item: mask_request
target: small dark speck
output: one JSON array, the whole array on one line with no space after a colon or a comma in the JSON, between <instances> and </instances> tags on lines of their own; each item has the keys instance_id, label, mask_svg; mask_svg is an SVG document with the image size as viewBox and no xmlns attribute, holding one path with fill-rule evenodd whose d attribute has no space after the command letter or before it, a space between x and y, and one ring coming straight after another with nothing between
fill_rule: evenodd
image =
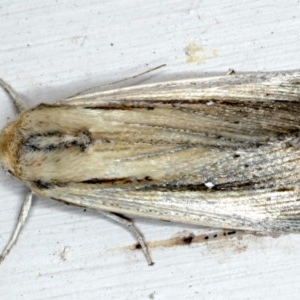
<instances>
[{"instance_id":1,"label":"small dark speck","mask_svg":"<svg viewBox=\"0 0 300 300\"><path fill-rule=\"evenodd\" d=\"M83 212L86 212L88 210L84 209Z\"/></svg>"},{"instance_id":2,"label":"small dark speck","mask_svg":"<svg viewBox=\"0 0 300 300\"><path fill-rule=\"evenodd\" d=\"M205 236L204 239L207 240L209 239L209 236Z\"/></svg>"},{"instance_id":3,"label":"small dark speck","mask_svg":"<svg viewBox=\"0 0 300 300\"><path fill-rule=\"evenodd\" d=\"M114 43L110 43L110 46L114 46Z\"/></svg>"},{"instance_id":4,"label":"small dark speck","mask_svg":"<svg viewBox=\"0 0 300 300\"><path fill-rule=\"evenodd\" d=\"M141 249L141 245L142 244L138 243L135 245L135 249Z\"/></svg>"},{"instance_id":5,"label":"small dark speck","mask_svg":"<svg viewBox=\"0 0 300 300\"><path fill-rule=\"evenodd\" d=\"M244 164L244 168L248 168L250 166L248 164Z\"/></svg>"},{"instance_id":6,"label":"small dark speck","mask_svg":"<svg viewBox=\"0 0 300 300\"><path fill-rule=\"evenodd\" d=\"M233 157L235 159L240 157L240 155L238 154L234 154Z\"/></svg>"},{"instance_id":7,"label":"small dark speck","mask_svg":"<svg viewBox=\"0 0 300 300\"><path fill-rule=\"evenodd\" d=\"M50 184L39 180L38 180L34 182L37 188L42 189L49 189Z\"/></svg>"},{"instance_id":8,"label":"small dark speck","mask_svg":"<svg viewBox=\"0 0 300 300\"><path fill-rule=\"evenodd\" d=\"M194 238L191 234L190 236L184 237L183 237L182 241L187 244L191 244Z\"/></svg>"},{"instance_id":9,"label":"small dark speck","mask_svg":"<svg viewBox=\"0 0 300 300\"><path fill-rule=\"evenodd\" d=\"M227 235L232 235L236 234L236 231L231 231L227 232Z\"/></svg>"},{"instance_id":10,"label":"small dark speck","mask_svg":"<svg viewBox=\"0 0 300 300\"><path fill-rule=\"evenodd\" d=\"M231 68L230 68L227 73L227 75L232 75L236 74L235 70Z\"/></svg>"},{"instance_id":11,"label":"small dark speck","mask_svg":"<svg viewBox=\"0 0 300 300\"><path fill-rule=\"evenodd\" d=\"M218 235L216 234L215 233L214 238L217 238Z\"/></svg>"}]
</instances>

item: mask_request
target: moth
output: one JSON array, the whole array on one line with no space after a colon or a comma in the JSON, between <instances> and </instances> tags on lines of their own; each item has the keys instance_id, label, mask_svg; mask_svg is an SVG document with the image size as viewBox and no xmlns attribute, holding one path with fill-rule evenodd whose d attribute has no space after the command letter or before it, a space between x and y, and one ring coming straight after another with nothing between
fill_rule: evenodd
<instances>
[{"instance_id":1,"label":"moth","mask_svg":"<svg viewBox=\"0 0 300 300\"><path fill-rule=\"evenodd\" d=\"M88 92L51 104L42 104L29 109L13 89L1 79L0 84L9 93L20 113L16 120L3 128L0 137L0 158L3 168L26 185L30 191L23 205L15 231L1 257L2 261L15 243L30 210L33 195L47 197L71 204L97 210L129 228L139 242L149 264L153 263L142 235L126 215L159 219L203 226L265 232L300 232L300 139L299 133L300 115L300 70L294 71L217 76L147 84L96 92Z\"/></svg>"}]
</instances>

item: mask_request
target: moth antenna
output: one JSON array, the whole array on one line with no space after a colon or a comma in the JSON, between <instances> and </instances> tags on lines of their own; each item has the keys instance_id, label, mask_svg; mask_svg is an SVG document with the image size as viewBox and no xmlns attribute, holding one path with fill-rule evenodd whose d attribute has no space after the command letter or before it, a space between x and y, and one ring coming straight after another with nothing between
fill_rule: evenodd
<instances>
[{"instance_id":1,"label":"moth antenna","mask_svg":"<svg viewBox=\"0 0 300 300\"><path fill-rule=\"evenodd\" d=\"M10 97L11 98L18 113L20 113L23 111L27 110L28 108L27 104L24 101L14 89L7 83L2 79L0 77L0 85Z\"/></svg>"}]
</instances>

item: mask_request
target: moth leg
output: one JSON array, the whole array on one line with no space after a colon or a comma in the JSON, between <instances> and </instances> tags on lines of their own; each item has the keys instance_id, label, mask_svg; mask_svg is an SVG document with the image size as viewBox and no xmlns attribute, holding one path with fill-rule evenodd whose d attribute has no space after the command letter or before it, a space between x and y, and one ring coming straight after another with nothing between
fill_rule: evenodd
<instances>
[{"instance_id":1,"label":"moth leg","mask_svg":"<svg viewBox=\"0 0 300 300\"><path fill-rule=\"evenodd\" d=\"M166 64L163 64L156 67L149 69L145 71L129 77L123 79L108 83L109 84L104 84L100 86L89 88L67 98L71 98L84 95L90 93L104 91L110 90L113 88L121 88L125 86L135 85L134 84L134 83L128 84L129 81L132 80L131 81L139 77L141 77L149 73L157 70L161 68L166 66ZM123 83L126 83L126 85L119 85Z\"/></svg>"},{"instance_id":2,"label":"moth leg","mask_svg":"<svg viewBox=\"0 0 300 300\"><path fill-rule=\"evenodd\" d=\"M20 233L26 221L30 211L32 204L33 194L34 193L30 192L26 195L26 197L22 205L17 223L17 224L11 237L3 251L0 257L0 265L2 262L9 253L12 248L18 239Z\"/></svg>"},{"instance_id":3,"label":"moth leg","mask_svg":"<svg viewBox=\"0 0 300 300\"><path fill-rule=\"evenodd\" d=\"M166 66L166 64L161 64L163 65L160 65L156 67L151 68L147 70L137 74L130 77L125 78L114 82L109 83L108 85L112 85L117 84L124 82L141 77L147 74L157 70Z\"/></svg>"},{"instance_id":4,"label":"moth leg","mask_svg":"<svg viewBox=\"0 0 300 300\"><path fill-rule=\"evenodd\" d=\"M146 244L143 236L140 231L136 228L133 221L129 220L121 215L116 214L107 212L99 211L101 214L108 218L125 227L126 227L127 230L131 232L138 242L141 247L141 249L147 261L148 265L153 265L154 263L149 252L148 248Z\"/></svg>"},{"instance_id":5,"label":"moth leg","mask_svg":"<svg viewBox=\"0 0 300 300\"><path fill-rule=\"evenodd\" d=\"M0 77L0 85L10 97L11 98L18 113L28 109L28 107L26 103L24 101L12 87L2 79Z\"/></svg>"}]
</instances>

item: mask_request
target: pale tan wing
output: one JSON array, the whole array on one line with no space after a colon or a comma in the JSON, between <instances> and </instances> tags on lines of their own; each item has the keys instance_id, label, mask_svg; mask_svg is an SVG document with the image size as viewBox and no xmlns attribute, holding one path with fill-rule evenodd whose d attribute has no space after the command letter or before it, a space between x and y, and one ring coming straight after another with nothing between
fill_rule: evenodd
<instances>
[{"instance_id":1,"label":"pale tan wing","mask_svg":"<svg viewBox=\"0 0 300 300\"><path fill-rule=\"evenodd\" d=\"M220 145L226 144L225 138L229 138L231 143L248 142L263 143L279 135L286 135L293 131L297 134L299 127L300 70L295 71L221 76L158 83L112 90L75 97L63 100L60 104L71 106L84 107L91 110L112 110L106 113L109 120L113 119L121 124L123 116L126 125L134 126L134 121L137 126L132 129L144 133L142 127L152 126L152 130L148 132L158 140L165 131L171 137L177 129L176 135L182 139L197 143L201 134L201 144L215 144ZM163 140L167 137L164 135Z\"/></svg>"},{"instance_id":2,"label":"pale tan wing","mask_svg":"<svg viewBox=\"0 0 300 300\"><path fill-rule=\"evenodd\" d=\"M188 182L184 176L179 176L168 182L162 183L147 181L147 177L139 182L128 182L103 180L98 182L94 179L88 182L76 183L70 183L62 187L54 186L50 189L38 190L37 193L81 206L85 206L101 210L193 224L208 226L270 232L299 232L300 226L299 167L300 152L292 147L287 147L282 143L274 147L269 147L259 150L254 154L249 151L241 152L239 157L230 157L211 164L208 157L207 165L199 165L198 172L194 173L193 179Z\"/></svg>"},{"instance_id":3,"label":"pale tan wing","mask_svg":"<svg viewBox=\"0 0 300 300\"><path fill-rule=\"evenodd\" d=\"M88 105L92 107L100 107L104 106L111 107L114 103L117 107L121 104L130 106L141 103L156 101L166 103L173 101L186 100L190 103L196 103L200 101L232 101L235 103L241 101L253 102L269 100L279 100L287 102L294 101L299 99L299 90L300 70L283 72L249 73L248 74L205 77L184 80L170 81L132 86L125 88L114 89L86 94L68 98L58 102L59 104L74 105Z\"/></svg>"},{"instance_id":4,"label":"pale tan wing","mask_svg":"<svg viewBox=\"0 0 300 300\"><path fill-rule=\"evenodd\" d=\"M23 114L18 122L23 147L18 162L19 178L26 182L36 193L80 205L85 205L99 209L211 226L258 230L297 231L299 226L298 188L299 182L299 160L300 88L299 71L289 73L231 76L156 84L75 97L53 106L41 105ZM31 129L36 127L36 133Z\"/></svg>"}]
</instances>

